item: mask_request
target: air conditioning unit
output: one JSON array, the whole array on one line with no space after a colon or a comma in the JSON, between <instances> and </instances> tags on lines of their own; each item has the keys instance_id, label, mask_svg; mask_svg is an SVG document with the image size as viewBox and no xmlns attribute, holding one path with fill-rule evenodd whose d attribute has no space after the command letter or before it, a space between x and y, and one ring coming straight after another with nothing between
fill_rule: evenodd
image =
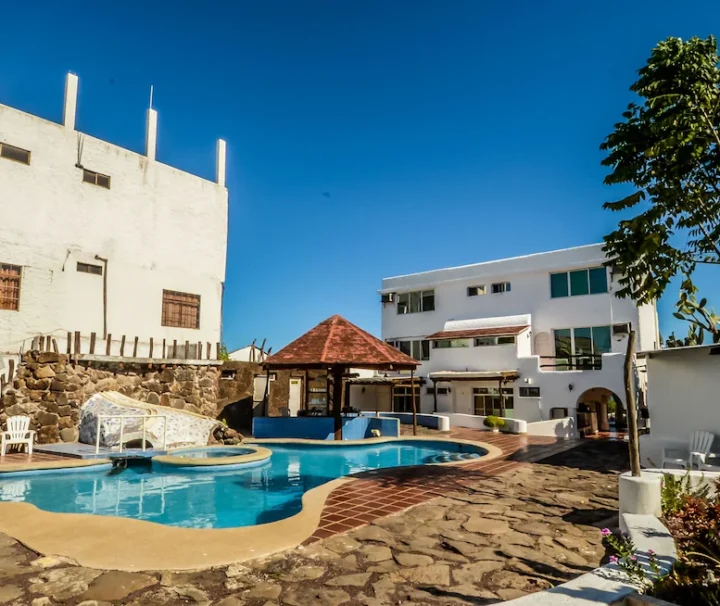
<instances>
[{"instance_id":1,"label":"air conditioning unit","mask_svg":"<svg viewBox=\"0 0 720 606\"><path fill-rule=\"evenodd\" d=\"M612 332L613 336L620 336L629 334L630 329L630 325L627 323L623 323L619 324L614 324L612 327Z\"/></svg>"},{"instance_id":2,"label":"air conditioning unit","mask_svg":"<svg viewBox=\"0 0 720 606\"><path fill-rule=\"evenodd\" d=\"M395 293L385 293L381 295L381 303L385 304L386 303L390 303L394 302L395 297Z\"/></svg>"}]
</instances>

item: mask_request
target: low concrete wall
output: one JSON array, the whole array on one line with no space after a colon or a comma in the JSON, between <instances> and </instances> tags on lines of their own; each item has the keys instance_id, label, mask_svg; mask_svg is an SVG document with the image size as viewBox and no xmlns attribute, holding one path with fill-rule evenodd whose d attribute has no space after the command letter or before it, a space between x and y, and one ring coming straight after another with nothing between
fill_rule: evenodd
<instances>
[{"instance_id":1,"label":"low concrete wall","mask_svg":"<svg viewBox=\"0 0 720 606\"><path fill-rule=\"evenodd\" d=\"M450 422L447 416L443 415L419 413L416 416L418 425L432 429L443 431L450 431ZM378 414L382 417L398 419L402 424L407 424L411 425L413 422L413 417L412 413L402 412L381 412ZM373 411L362 411L363 416L373 417L377 414Z\"/></svg>"},{"instance_id":2,"label":"low concrete wall","mask_svg":"<svg viewBox=\"0 0 720 606\"><path fill-rule=\"evenodd\" d=\"M637 587L631 583L628 577L617 564L609 564L547 591L536 593L503 603L514 606L588 606L592 604L622 604L625 598L637 592ZM624 514L621 518L621 525L626 528L637 549L638 561L650 575L649 558L650 550L654 551L661 569L667 573L677 559L677 554L673 539L669 532L655 516Z\"/></svg>"},{"instance_id":3,"label":"low concrete wall","mask_svg":"<svg viewBox=\"0 0 720 606\"><path fill-rule=\"evenodd\" d=\"M555 437L561 439L569 439L577 437L576 421L574 417L564 417L566 418L554 419L545 421L533 422L527 423L527 435Z\"/></svg>"},{"instance_id":4,"label":"low concrete wall","mask_svg":"<svg viewBox=\"0 0 720 606\"><path fill-rule=\"evenodd\" d=\"M487 430L483 423L486 417L478 415L471 415L459 413L443 413L443 415L449 419L451 426ZM527 433L527 422L519 419L504 418L505 426L501 431L510 433L521 434Z\"/></svg>"},{"instance_id":5,"label":"low concrete wall","mask_svg":"<svg viewBox=\"0 0 720 606\"><path fill-rule=\"evenodd\" d=\"M253 420L253 437L258 438L293 438L323 440L334 440L334 419L330 417L258 417ZM357 417L343 418L343 440L358 440L372 437L372 430L379 430L382 437L399 437L399 420L390 418L361 416Z\"/></svg>"}]
</instances>

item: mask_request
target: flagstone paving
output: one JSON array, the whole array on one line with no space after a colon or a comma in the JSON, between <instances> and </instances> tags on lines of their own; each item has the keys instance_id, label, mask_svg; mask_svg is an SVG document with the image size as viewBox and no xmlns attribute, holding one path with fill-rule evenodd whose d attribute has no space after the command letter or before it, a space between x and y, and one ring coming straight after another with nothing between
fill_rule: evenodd
<instances>
[{"instance_id":1,"label":"flagstone paving","mask_svg":"<svg viewBox=\"0 0 720 606\"><path fill-rule=\"evenodd\" d=\"M374 519L369 525L316 541L281 554L220 569L192 572L135 573L94 570L74 566L60 558L40 557L5 535L0 535L0 604L16 606L50 606L56 604L103 606L114 604L141 606L196 604L208 606L315 606L415 604L429 605L492 604L547 588L595 568L605 555L600 530L617 512L617 475L626 468L627 448L622 442L588 442L539 462L516 465L504 473L482 477L472 474L461 483L462 471L451 471L458 479L445 493L397 514Z\"/></svg>"}]
</instances>

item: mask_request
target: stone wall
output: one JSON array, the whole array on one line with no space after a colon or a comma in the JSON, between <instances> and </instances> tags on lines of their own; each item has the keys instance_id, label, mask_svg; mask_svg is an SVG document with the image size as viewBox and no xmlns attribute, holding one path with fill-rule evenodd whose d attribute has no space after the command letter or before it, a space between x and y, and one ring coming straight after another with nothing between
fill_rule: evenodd
<instances>
[{"instance_id":1,"label":"stone wall","mask_svg":"<svg viewBox=\"0 0 720 606\"><path fill-rule=\"evenodd\" d=\"M0 407L0 421L3 425L8 415L30 415L32 428L38 431L37 442L44 443L76 441L78 435L77 428L80 418L79 409L89 397L102 391L113 390L150 404L168 406L193 412L216 418L219 412L218 404L220 364L189 365L137 362L130 360L123 362L80 359L76 364L65 355L48 352L31 351L24 354L11 389L4 393Z\"/></svg>"}]
</instances>

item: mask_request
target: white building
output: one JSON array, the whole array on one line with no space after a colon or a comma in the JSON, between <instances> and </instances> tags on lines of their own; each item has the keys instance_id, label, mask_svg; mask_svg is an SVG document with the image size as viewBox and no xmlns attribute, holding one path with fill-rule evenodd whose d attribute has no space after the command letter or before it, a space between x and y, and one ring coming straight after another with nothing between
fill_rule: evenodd
<instances>
[{"instance_id":1,"label":"white building","mask_svg":"<svg viewBox=\"0 0 720 606\"><path fill-rule=\"evenodd\" d=\"M661 467L664 449L688 448L692 433L699 431L707 431L716 435L712 450L720 453L720 344L662 349L638 353L638 365L646 364L647 404L650 421L650 433L640 436L640 446L641 464L646 467Z\"/></svg>"},{"instance_id":2,"label":"white building","mask_svg":"<svg viewBox=\"0 0 720 606\"><path fill-rule=\"evenodd\" d=\"M226 261L228 194L225 184L225 141L217 141L216 179L212 182L156 161L157 113L153 108L147 111L145 154L139 154L75 130L78 78L67 74L62 125L0 104L0 338L0 352L15 353L28 348L34 336L53 335L63 349L68 332L80 331L86 353L91 332L100 340L110 333L115 355L123 334L128 338L125 354L131 353L134 337L140 337L140 354L147 355L148 340L154 337L156 357L164 338L169 343L213 344L213 353L220 338L222 300Z\"/></svg>"},{"instance_id":3,"label":"white building","mask_svg":"<svg viewBox=\"0 0 720 606\"><path fill-rule=\"evenodd\" d=\"M534 423L568 416L584 432L608 429L608 408L624 399L623 366L629 325L637 332L637 349L657 348L659 341L656 305L636 306L631 300L616 298L618 276L603 264L607 261L601 243L556 251L388 278L382 281L382 337L422 362L417 374L425 381L417 393L421 411L485 416L492 414ZM395 387L395 410L407 410L410 399ZM551 435L558 430L550 420L547 430Z\"/></svg>"}]
</instances>

